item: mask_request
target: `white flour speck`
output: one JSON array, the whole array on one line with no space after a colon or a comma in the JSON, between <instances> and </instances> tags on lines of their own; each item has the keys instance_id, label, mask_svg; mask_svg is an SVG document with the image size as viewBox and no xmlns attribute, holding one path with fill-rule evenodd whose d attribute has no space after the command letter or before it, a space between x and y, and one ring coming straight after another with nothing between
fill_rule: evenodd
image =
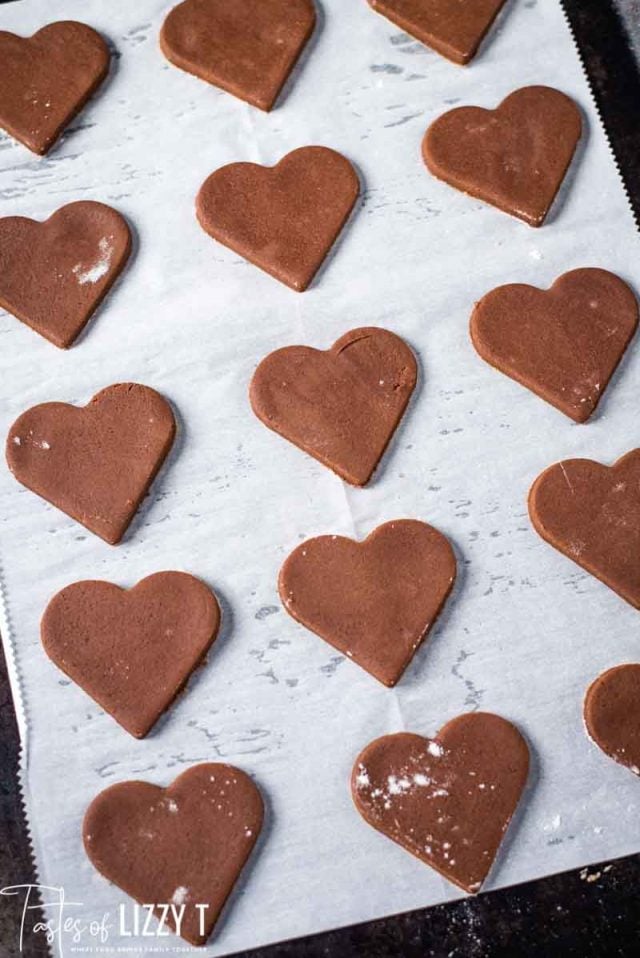
<instances>
[{"instance_id":1,"label":"white flour speck","mask_svg":"<svg viewBox=\"0 0 640 958\"><path fill-rule=\"evenodd\" d=\"M184 904L188 896L188 889L184 886L178 886L175 890L171 899L171 903L174 905L180 905Z\"/></svg>"},{"instance_id":2,"label":"white flour speck","mask_svg":"<svg viewBox=\"0 0 640 958\"><path fill-rule=\"evenodd\" d=\"M543 826L543 831L555 831L560 828L561 822L561 816L557 813L550 821Z\"/></svg>"},{"instance_id":3,"label":"white flour speck","mask_svg":"<svg viewBox=\"0 0 640 958\"><path fill-rule=\"evenodd\" d=\"M167 799L167 807L169 812L174 814L178 812L178 804L172 799Z\"/></svg>"},{"instance_id":4,"label":"white flour speck","mask_svg":"<svg viewBox=\"0 0 640 958\"><path fill-rule=\"evenodd\" d=\"M76 277L79 285L94 284L104 277L109 269L113 255L114 248L109 242L108 237L102 237L99 242L100 255L94 265L86 269L82 269L82 264L78 263L73 267L72 271Z\"/></svg>"},{"instance_id":5,"label":"white flour speck","mask_svg":"<svg viewBox=\"0 0 640 958\"><path fill-rule=\"evenodd\" d=\"M15 445L20 446L21 444L21 438L18 436L14 436L13 441Z\"/></svg>"},{"instance_id":6,"label":"white flour speck","mask_svg":"<svg viewBox=\"0 0 640 958\"><path fill-rule=\"evenodd\" d=\"M398 779L395 775L390 775L388 778L388 788L389 794L394 795L404 794L411 786L410 780L406 778Z\"/></svg>"},{"instance_id":7,"label":"white flour speck","mask_svg":"<svg viewBox=\"0 0 640 958\"><path fill-rule=\"evenodd\" d=\"M444 751L443 747L438 743L434 741L430 741L427 747L428 753L434 757L440 757L443 755Z\"/></svg>"},{"instance_id":8,"label":"white flour speck","mask_svg":"<svg viewBox=\"0 0 640 958\"><path fill-rule=\"evenodd\" d=\"M370 785L370 779L368 773L366 769L362 764L359 767L358 773L356 776L356 783L358 787L365 787Z\"/></svg>"}]
</instances>

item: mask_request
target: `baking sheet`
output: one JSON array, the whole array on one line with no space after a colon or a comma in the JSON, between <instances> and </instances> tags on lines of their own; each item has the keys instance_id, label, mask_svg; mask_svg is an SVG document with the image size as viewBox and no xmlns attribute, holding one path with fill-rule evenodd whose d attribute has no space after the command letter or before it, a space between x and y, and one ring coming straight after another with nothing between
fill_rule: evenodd
<instances>
[{"instance_id":1,"label":"baking sheet","mask_svg":"<svg viewBox=\"0 0 640 958\"><path fill-rule=\"evenodd\" d=\"M638 234L558 0L511 1L478 60L465 70L448 63L374 14L363 0L319 0L319 27L277 110L267 116L168 65L158 50L157 35L169 3L106 4L97 0L28 0L1 8L0 27L26 35L53 19L78 18L98 28L119 51L111 77L49 158L36 158L6 137L0 138L0 213L44 218L62 204L82 198L109 202L126 215L138 236L131 266L78 345L65 354L6 314L0 315L0 432L30 405L53 399L82 404L105 385L130 379L156 388L172 401L179 417L181 437L124 543L113 549L17 484L4 466L0 470L0 544L12 644L9 654L14 693L22 705L23 787L40 883L64 888L74 918L115 920L125 896L96 873L81 850L81 820L90 798L113 782L138 777L165 785L193 762L224 759L254 775L269 803L266 832L206 955L220 954L459 897L452 885L364 824L353 808L347 787L352 761L363 745L378 735L405 729L430 734L457 713L481 707L517 722L534 752L530 787L486 888L498 887L638 850L639 782L589 744L582 727L581 700L587 685L602 669L640 656L638 613L535 536L526 514L526 491L543 467L563 457L586 456L610 462L637 444L638 346L634 342L591 423L580 427L480 361L469 342L468 319L474 300L501 282L528 282L545 288L564 270L588 265L609 268L634 285L640 266ZM49 597L75 579L104 578L125 586L162 569L184 569L207 580L224 601L226 626L206 666L148 739L135 742L48 661L39 643L39 619ZM436 628L395 690L387 690L290 619L279 606L275 583L280 563L302 538L328 532L362 537L385 519L416 516L434 524L453 540L461 569L455 591ZM422 384L372 486L356 491L261 425L250 412L246 386L259 359L281 345L303 343L322 348L357 325L382 325L404 336L419 356ZM363 198L337 248L310 291L297 295L208 238L197 225L192 203L208 173L235 159L272 164L292 148L313 143L335 147L356 163L363 181ZM420 140L430 120L458 103L492 107L513 89L531 83L551 84L576 98L586 117L587 134L549 223L538 232L434 180L421 165ZM113 926L103 948L178 954L178 940L122 938ZM63 935L65 951L98 947L86 935L78 945Z\"/></svg>"}]
</instances>

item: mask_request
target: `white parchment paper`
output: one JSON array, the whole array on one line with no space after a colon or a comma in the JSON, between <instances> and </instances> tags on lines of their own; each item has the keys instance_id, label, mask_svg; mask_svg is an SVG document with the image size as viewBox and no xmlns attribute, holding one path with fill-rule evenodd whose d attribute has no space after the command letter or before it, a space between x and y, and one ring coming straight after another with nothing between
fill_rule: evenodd
<instances>
[{"instance_id":1,"label":"white parchment paper","mask_svg":"<svg viewBox=\"0 0 640 958\"><path fill-rule=\"evenodd\" d=\"M457 713L478 708L496 711L520 725L534 755L531 785L487 887L510 884L639 849L640 782L586 740L580 706L586 686L603 668L640 658L638 612L539 539L528 522L525 495L540 470L558 459L582 455L610 462L638 444L639 353L633 343L593 422L580 427L478 359L469 341L468 320L475 299L502 282L527 282L544 287L569 268L599 265L637 283L640 264L638 234L558 0L512 1L474 65L456 68L397 30L360 0L318 0L320 26L276 111L266 115L168 65L158 50L158 30L170 3L160 0L113 4L95 0L26 0L0 9L0 27L27 35L53 19L78 18L98 28L118 50L111 78L48 158L37 158L7 138L0 139L0 213L45 218L65 203L84 197L111 203L128 217L138 236L133 262L77 347L60 352L7 314L0 316L0 432L32 404L55 399L82 404L108 383L130 380L153 386L173 401L181 424L176 448L122 546L110 547L20 486L0 467L0 543L15 659L25 707L24 791L40 881L64 888L78 918L116 917L123 895L98 875L83 854L80 822L91 798L110 783L137 777L165 785L192 763L221 759L239 765L258 780L270 809L264 838L206 955L215 955L454 898L454 887L363 823L352 806L347 784L354 756L374 736L403 729L429 734ZM205 578L224 601L226 625L208 664L147 740L135 742L48 661L39 642L39 618L50 596L73 580L101 577L125 586L162 569L183 569ZM439 624L396 689L389 691L288 618L276 597L276 574L287 553L305 537L328 532L363 537L377 524L397 517L424 518L452 538L460 564L459 582ZM272 349L299 342L326 349L344 331L360 325L382 325L405 337L419 356L422 385L371 488L356 491L261 425L250 412L246 389L256 363ZM317 283L303 295L292 292L204 235L194 216L194 197L205 176L228 161L250 160L271 165L296 146L318 143L339 149L359 167L363 199ZM532 82L553 85L573 96L584 110L588 132L549 223L537 231L430 178L420 159L420 140L430 120L458 103L494 107L508 92ZM142 956L159 947L177 955L178 941L122 939L114 926L108 942Z\"/></svg>"}]
</instances>

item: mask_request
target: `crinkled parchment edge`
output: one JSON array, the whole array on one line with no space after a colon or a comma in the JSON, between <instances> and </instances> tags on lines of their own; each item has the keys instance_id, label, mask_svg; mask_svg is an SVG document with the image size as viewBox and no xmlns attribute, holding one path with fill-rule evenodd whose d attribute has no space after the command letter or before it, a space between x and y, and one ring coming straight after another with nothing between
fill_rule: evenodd
<instances>
[{"instance_id":1,"label":"crinkled parchment edge","mask_svg":"<svg viewBox=\"0 0 640 958\"><path fill-rule=\"evenodd\" d=\"M2 642L7 668L11 695L15 712L20 742L18 760L18 795L21 808L24 827L27 835L29 856L36 884L42 885L34 833L31 826L32 818L28 775L29 753L29 724L20 670L18 664L15 642L10 616L8 592L4 576L2 562L2 551L0 548L0 638ZM51 955L51 948L43 943L47 952ZM19 880L23 880L22 876L18 876Z\"/></svg>"},{"instance_id":2,"label":"crinkled parchment edge","mask_svg":"<svg viewBox=\"0 0 640 958\"><path fill-rule=\"evenodd\" d=\"M597 116L600 128L605 138L608 150L616 171L636 227L640 232L640 213L637 213L632 202L631 195L609 135L603 116L596 97L590 75L586 67L583 54L577 40L574 28L566 8L565 0L558 0L560 7L579 61L580 67L588 89L592 106ZM625 33L625 40L630 46L630 42ZM613 9L613 15L617 17L617 12ZM613 0L608 1L613 8ZM619 29L624 30L622 22Z\"/></svg>"}]
</instances>

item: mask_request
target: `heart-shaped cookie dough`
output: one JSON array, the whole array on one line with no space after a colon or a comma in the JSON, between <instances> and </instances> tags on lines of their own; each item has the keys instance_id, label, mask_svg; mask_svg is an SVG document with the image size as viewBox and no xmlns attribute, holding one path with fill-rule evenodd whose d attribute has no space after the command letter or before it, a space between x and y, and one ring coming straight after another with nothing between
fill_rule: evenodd
<instances>
[{"instance_id":1,"label":"heart-shaped cookie dough","mask_svg":"<svg viewBox=\"0 0 640 958\"><path fill-rule=\"evenodd\" d=\"M494 110L472 107L456 108L435 120L425 134L422 149L424 162L433 175L460 190L495 206L535 227L542 225L556 196L573 157L581 135L582 123L580 111L572 99L555 89L542 86L531 86L514 91Z\"/></svg>"},{"instance_id":2,"label":"heart-shaped cookie dough","mask_svg":"<svg viewBox=\"0 0 640 958\"><path fill-rule=\"evenodd\" d=\"M548 291L522 284L505 285L491 291L476 304L471 319L470 329L472 341L479 355L490 364L528 388L577 422L585 422L593 412L635 332L638 322L638 305L632 290L616 275L601 269L585 268L571 271L558 278Z\"/></svg>"},{"instance_id":3,"label":"heart-shaped cookie dough","mask_svg":"<svg viewBox=\"0 0 640 958\"><path fill-rule=\"evenodd\" d=\"M0 305L57 346L63 348L69 347L80 333L125 266L131 250L131 234L125 219L111 207L93 201L78 201L62 207L43 223L23 217L7 217L0 219Z\"/></svg>"},{"instance_id":4,"label":"heart-shaped cookie dough","mask_svg":"<svg viewBox=\"0 0 640 958\"><path fill-rule=\"evenodd\" d=\"M256 842L263 823L263 802L258 788L245 773L230 765L207 763L191 767L165 789L143 781L128 781L113 785L102 792L91 803L84 818L83 837L86 852L96 869L107 879L142 904L152 903L164 924L194 945L204 945Z\"/></svg>"},{"instance_id":5,"label":"heart-shaped cookie dough","mask_svg":"<svg viewBox=\"0 0 640 958\"><path fill-rule=\"evenodd\" d=\"M0 31L0 127L37 154L45 154L70 121L81 109L108 73L110 57L107 45L97 32L84 24L73 21L61 21L48 24L28 39L4 31Z\"/></svg>"},{"instance_id":6,"label":"heart-shaped cookie dough","mask_svg":"<svg viewBox=\"0 0 640 958\"><path fill-rule=\"evenodd\" d=\"M402 339L387 330L371 327L350 331L337 340L329 350L323 351L304 346L284 347L270 354L258 365L250 386L250 401L254 412L264 424L327 466L352 485L363 486L369 481L403 415L417 381L417 365L414 355Z\"/></svg>"},{"instance_id":7,"label":"heart-shaped cookie dough","mask_svg":"<svg viewBox=\"0 0 640 958\"><path fill-rule=\"evenodd\" d=\"M314 29L316 18L312 0L185 0L170 11L163 24L160 36L161 49L168 60L178 67L265 111L270 111Z\"/></svg>"},{"instance_id":8,"label":"heart-shaped cookie dough","mask_svg":"<svg viewBox=\"0 0 640 958\"><path fill-rule=\"evenodd\" d=\"M506 0L475 0L471 3L454 0L367 0L372 8L409 34L455 63L466 64L472 59Z\"/></svg>"},{"instance_id":9,"label":"heart-shaped cookie dough","mask_svg":"<svg viewBox=\"0 0 640 958\"><path fill-rule=\"evenodd\" d=\"M588 734L598 747L608 756L640 776L640 664L623 664L605 671L593 682L587 691L584 703L584 719Z\"/></svg>"},{"instance_id":10,"label":"heart-shaped cookie dough","mask_svg":"<svg viewBox=\"0 0 640 958\"><path fill-rule=\"evenodd\" d=\"M529 492L529 514L534 527L542 538L611 588L634 607L640 608L640 448L620 458L611 468L588 459L570 459L552 465L537 478Z\"/></svg>"},{"instance_id":11,"label":"heart-shaped cookie dough","mask_svg":"<svg viewBox=\"0 0 640 958\"><path fill-rule=\"evenodd\" d=\"M442 533L423 522L403 519L385 523L377 528L362 542L335 535L326 535L306 540L291 553L281 568L278 585L280 597L288 613L387 686L395 686L440 613L452 589L456 574L456 559L450 543Z\"/></svg>"},{"instance_id":12,"label":"heart-shaped cookie dough","mask_svg":"<svg viewBox=\"0 0 640 958\"><path fill-rule=\"evenodd\" d=\"M81 581L64 588L48 604L41 622L41 639L46 652L55 664L82 688L124 728L138 738L144 737L186 684L192 672L202 663L218 632L220 621L220 610L215 596L203 582L186 573L169 571L148 576L129 591L105 581Z\"/></svg>"},{"instance_id":13,"label":"heart-shaped cookie dough","mask_svg":"<svg viewBox=\"0 0 640 958\"><path fill-rule=\"evenodd\" d=\"M60 402L50 402L33 407L21 415L11 427L6 444L7 464L17 480L111 544L119 542L170 449L175 435L175 420L169 403L154 390L139 384L125 383L107 387L94 396L86 406L80 408Z\"/></svg>"},{"instance_id":14,"label":"heart-shaped cookie dough","mask_svg":"<svg viewBox=\"0 0 640 958\"><path fill-rule=\"evenodd\" d=\"M197 196L196 211L201 226L209 235L299 293L307 288L336 240L355 204L359 191L359 179L351 163L336 151L323 147L309 145L287 154L274 168L246 162L229 164L216 171L204 182Z\"/></svg>"},{"instance_id":15,"label":"heart-shaped cookie dough","mask_svg":"<svg viewBox=\"0 0 640 958\"><path fill-rule=\"evenodd\" d=\"M351 784L354 803L364 820L468 893L479 891L493 864L501 842L518 804L528 776L529 749L521 733L509 721L490 713L476 712L459 716L448 722L432 740L410 733L386 735L374 741L361 752L354 765Z\"/></svg>"}]
</instances>

